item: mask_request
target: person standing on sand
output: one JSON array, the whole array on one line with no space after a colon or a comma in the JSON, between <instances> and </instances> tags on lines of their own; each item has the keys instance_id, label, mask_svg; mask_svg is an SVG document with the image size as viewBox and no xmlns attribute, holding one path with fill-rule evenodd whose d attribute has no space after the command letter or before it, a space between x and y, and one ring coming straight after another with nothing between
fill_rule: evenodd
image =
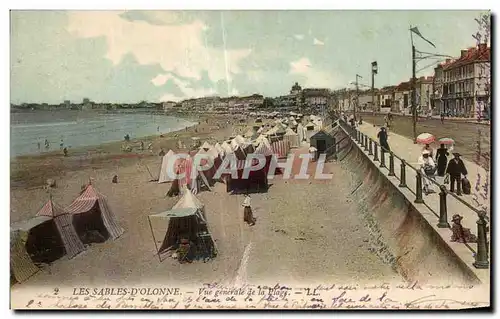
<instances>
[{"instance_id":1,"label":"person standing on sand","mask_svg":"<svg viewBox=\"0 0 500 319\"><path fill-rule=\"evenodd\" d=\"M41 145L40 142L37 142L38 151L42 150L41 149Z\"/></svg>"},{"instance_id":2,"label":"person standing on sand","mask_svg":"<svg viewBox=\"0 0 500 319\"><path fill-rule=\"evenodd\" d=\"M255 225L256 220L253 216L253 213L251 207L251 199L249 195L247 194L245 194L245 196L244 201L242 205L244 208L244 222L245 222L251 226Z\"/></svg>"}]
</instances>

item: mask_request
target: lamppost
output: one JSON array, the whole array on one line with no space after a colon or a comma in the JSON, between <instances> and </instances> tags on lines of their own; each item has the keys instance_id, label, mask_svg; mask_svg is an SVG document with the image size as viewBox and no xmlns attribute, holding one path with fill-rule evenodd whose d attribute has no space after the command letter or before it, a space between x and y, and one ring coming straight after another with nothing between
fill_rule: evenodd
<instances>
[{"instance_id":1,"label":"lamppost","mask_svg":"<svg viewBox=\"0 0 500 319\"><path fill-rule=\"evenodd\" d=\"M375 115L375 101L374 82L374 77L378 72L378 66L376 61L375 61L371 63L372 69L371 67L372 75L372 82L371 86L372 100L372 105L373 115ZM377 112L378 110L378 105L377 107Z\"/></svg>"}]
</instances>

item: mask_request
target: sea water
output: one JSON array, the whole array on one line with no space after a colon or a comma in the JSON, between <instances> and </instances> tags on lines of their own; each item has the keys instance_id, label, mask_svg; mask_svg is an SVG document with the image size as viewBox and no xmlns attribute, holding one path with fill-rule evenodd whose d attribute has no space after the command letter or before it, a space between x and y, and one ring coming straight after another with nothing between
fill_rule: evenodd
<instances>
[{"instance_id":1,"label":"sea water","mask_svg":"<svg viewBox=\"0 0 500 319\"><path fill-rule=\"evenodd\" d=\"M135 113L109 113L89 111L68 111L39 111L11 113L11 136L10 151L11 157L23 155L37 154L48 151L61 150L61 144L69 149L123 140L126 133L133 139L154 135L164 134L197 124L187 120L161 114ZM45 149L45 139L49 141L49 148ZM37 148L40 142L40 150Z\"/></svg>"}]
</instances>

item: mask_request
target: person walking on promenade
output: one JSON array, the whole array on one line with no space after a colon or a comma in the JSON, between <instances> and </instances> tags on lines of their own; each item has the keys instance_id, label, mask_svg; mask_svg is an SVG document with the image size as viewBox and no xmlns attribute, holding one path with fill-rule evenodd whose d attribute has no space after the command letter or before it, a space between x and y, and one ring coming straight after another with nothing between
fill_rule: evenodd
<instances>
[{"instance_id":1,"label":"person walking on promenade","mask_svg":"<svg viewBox=\"0 0 500 319\"><path fill-rule=\"evenodd\" d=\"M423 151L429 151L429 155L430 157L434 157L434 151L430 145L431 144L426 144L422 150Z\"/></svg>"},{"instance_id":2,"label":"person walking on promenade","mask_svg":"<svg viewBox=\"0 0 500 319\"><path fill-rule=\"evenodd\" d=\"M449 156L448 150L445 146L444 144L441 144L439 149L437 149L436 153L437 171L437 175L441 177L445 176L446 167L448 162L447 160L447 156Z\"/></svg>"},{"instance_id":3,"label":"person walking on promenade","mask_svg":"<svg viewBox=\"0 0 500 319\"><path fill-rule=\"evenodd\" d=\"M430 155L430 152L427 150L423 150L422 155L419 157L418 162L420 171L422 175L423 186L423 190L426 195L433 191L432 190L430 186L430 184L428 177L433 179L436 170L436 166L434 161Z\"/></svg>"},{"instance_id":4,"label":"person walking on promenade","mask_svg":"<svg viewBox=\"0 0 500 319\"><path fill-rule=\"evenodd\" d=\"M381 127L379 133L378 131L377 138L379 139L379 143L381 147L383 147L385 152L389 152L390 150L390 148L388 144L388 134L385 127Z\"/></svg>"},{"instance_id":5,"label":"person walking on promenade","mask_svg":"<svg viewBox=\"0 0 500 319\"><path fill-rule=\"evenodd\" d=\"M251 199L249 195L247 194L245 194L244 202L243 202L242 206L244 206L244 222L245 222L251 226L255 225L256 220L253 216L253 213L251 207Z\"/></svg>"},{"instance_id":6,"label":"person walking on promenade","mask_svg":"<svg viewBox=\"0 0 500 319\"><path fill-rule=\"evenodd\" d=\"M462 175L463 175L465 179L468 173L464 163L461 158L460 159L461 154L457 152L453 152L454 158L449 161L446 171L446 173L450 175L450 191L455 193L455 181L457 184L457 189L456 194L460 196L462 195L461 185Z\"/></svg>"},{"instance_id":7,"label":"person walking on promenade","mask_svg":"<svg viewBox=\"0 0 500 319\"><path fill-rule=\"evenodd\" d=\"M443 111L440 116L441 124L444 124L445 113Z\"/></svg>"}]
</instances>

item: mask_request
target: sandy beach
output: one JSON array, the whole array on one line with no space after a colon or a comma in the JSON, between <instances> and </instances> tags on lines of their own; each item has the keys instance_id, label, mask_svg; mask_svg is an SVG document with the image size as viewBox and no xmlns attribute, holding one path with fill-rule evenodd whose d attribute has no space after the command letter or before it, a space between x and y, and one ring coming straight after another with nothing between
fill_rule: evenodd
<instances>
[{"instance_id":1,"label":"sandy beach","mask_svg":"<svg viewBox=\"0 0 500 319\"><path fill-rule=\"evenodd\" d=\"M200 125L162 137L152 137L147 140L153 143L153 154L148 151L132 156L125 156L120 150L120 142L74 151L66 158L59 154L17 159L13 164L13 183L11 189L11 222L32 218L50 196L42 186L46 178L55 178L57 186L52 192L54 201L64 207L70 204L78 195L82 187L91 177L93 185L107 197L110 206L125 232L119 239L98 244L92 244L85 252L70 260L64 257L46 266L26 282L12 286L13 295L35 286L60 287L129 285L153 283L187 285L197 285L209 282L232 284L250 283L273 284L280 281L288 284L301 283L403 282L403 278L388 264L371 252L369 234L356 206L351 204L349 197L354 179L338 162L327 162L323 172L333 174L333 180L283 180L279 175L270 181L271 186L268 192L252 195L252 204L258 224L252 228L243 223L242 195L230 195L223 184L217 183L211 192L202 192L196 196L205 206L209 226L219 252L216 258L206 263L180 264L170 257L159 262L148 222L147 215L168 210L178 201L178 197L164 197L171 185L151 182L150 172L157 175L161 160L157 153L160 148L176 150L176 139L182 139L187 146L191 136L197 136L204 140L211 138L222 140L230 136L238 124L227 124L228 118L212 118L200 120ZM154 231L157 242L161 240L167 225L155 222ZM298 153L307 153L307 145L292 151ZM439 269L434 269L433 277L440 281ZM117 185L110 182L115 173L118 177ZM311 163L309 171L312 176L316 166ZM294 172L298 173L299 166L294 164Z\"/></svg>"}]
</instances>

